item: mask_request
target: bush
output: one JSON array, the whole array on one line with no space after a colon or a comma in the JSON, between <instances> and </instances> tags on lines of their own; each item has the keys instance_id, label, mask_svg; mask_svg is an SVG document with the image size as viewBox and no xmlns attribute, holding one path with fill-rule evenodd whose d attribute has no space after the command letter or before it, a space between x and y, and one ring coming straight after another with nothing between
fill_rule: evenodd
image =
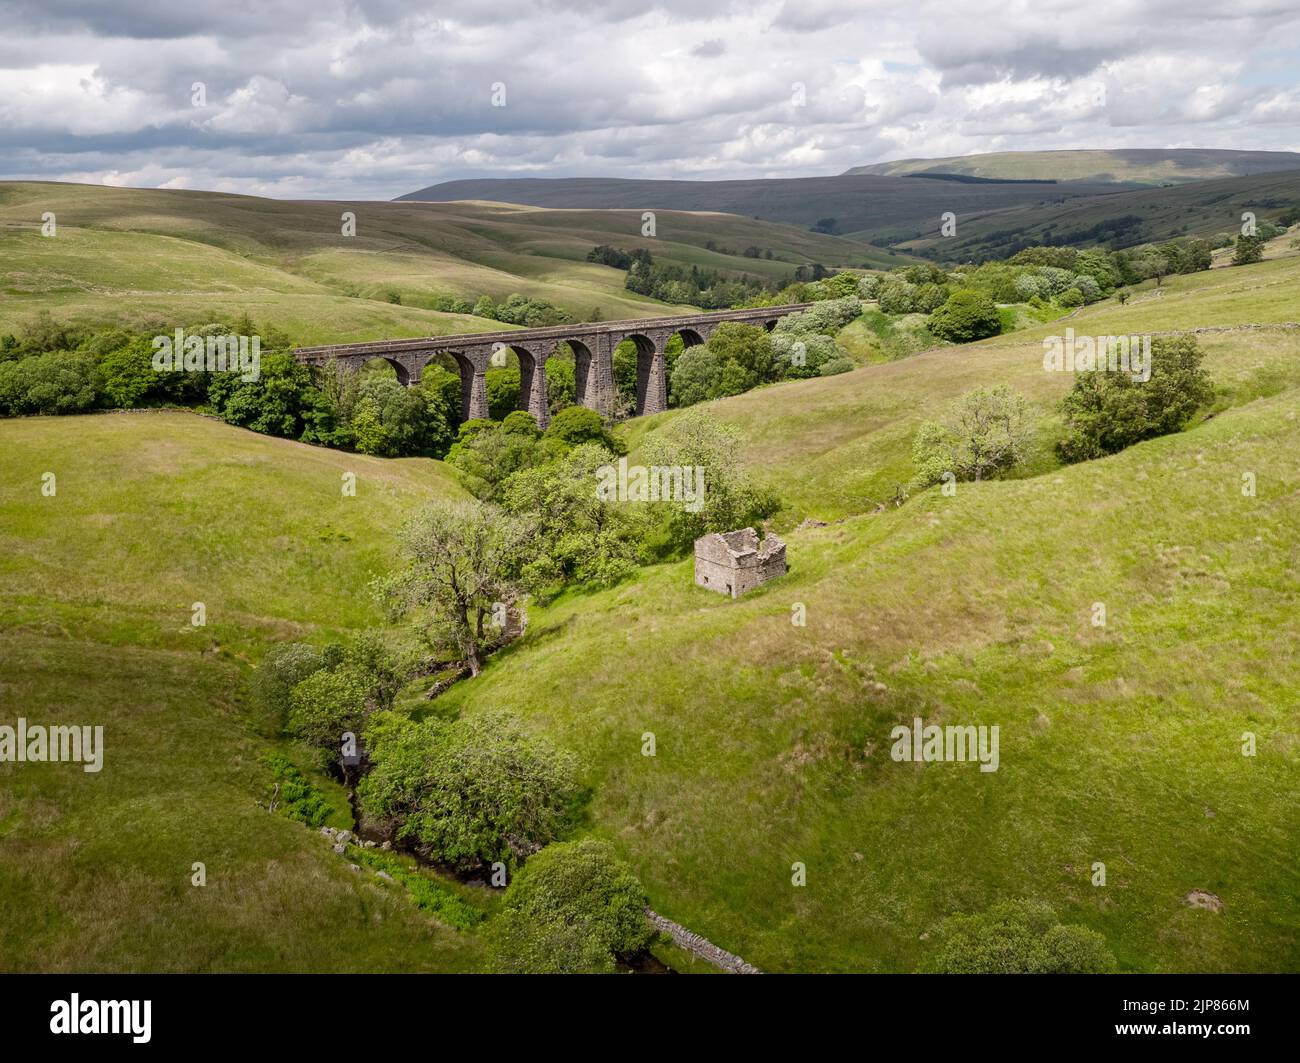
<instances>
[{"instance_id":1,"label":"bush","mask_svg":"<svg viewBox=\"0 0 1300 1063\"><path fill-rule=\"evenodd\" d=\"M843 356L834 339L816 332L798 333L773 332L772 336L773 352L779 363L785 366L785 377L797 379L817 376L826 362Z\"/></svg>"},{"instance_id":2,"label":"bush","mask_svg":"<svg viewBox=\"0 0 1300 1063\"><path fill-rule=\"evenodd\" d=\"M541 435L541 431L534 416L526 410L514 410L505 417L501 424L501 431L523 435L528 438L535 439Z\"/></svg>"},{"instance_id":3,"label":"bush","mask_svg":"<svg viewBox=\"0 0 1300 1063\"><path fill-rule=\"evenodd\" d=\"M705 345L717 359L722 371L722 385L725 394L736 394L781 378L781 368L774 358L771 337L762 326L727 321L716 326Z\"/></svg>"},{"instance_id":4,"label":"bush","mask_svg":"<svg viewBox=\"0 0 1300 1063\"><path fill-rule=\"evenodd\" d=\"M486 419L475 419L461 424L458 439L447 454L446 462L463 475L465 485L476 497L486 500L494 499L506 479L520 470L531 467L544 460L545 455L535 432L506 430L503 425ZM529 416L529 422L536 425Z\"/></svg>"},{"instance_id":5,"label":"bush","mask_svg":"<svg viewBox=\"0 0 1300 1063\"><path fill-rule=\"evenodd\" d=\"M1017 300L1028 302L1032 299L1050 296L1050 286L1045 280L1032 273L1023 273L1014 280L1014 290Z\"/></svg>"},{"instance_id":6,"label":"bush","mask_svg":"<svg viewBox=\"0 0 1300 1063\"><path fill-rule=\"evenodd\" d=\"M837 356L822 363L819 370L819 376L830 376L850 371L856 367L852 359L846 356Z\"/></svg>"},{"instance_id":7,"label":"bush","mask_svg":"<svg viewBox=\"0 0 1300 1063\"><path fill-rule=\"evenodd\" d=\"M1066 461L1075 462L1115 453L1137 442L1183 429L1198 409L1213 399L1213 389L1207 374L1200 368L1203 355L1194 337L1161 337L1151 341L1151 377L1144 384L1129 373L1101 369L1075 374L1072 389L1062 401L1066 432L1057 449Z\"/></svg>"},{"instance_id":8,"label":"bush","mask_svg":"<svg viewBox=\"0 0 1300 1063\"><path fill-rule=\"evenodd\" d=\"M576 394L575 364L571 358L553 357L546 362L545 371L549 412L554 415L563 409L575 404Z\"/></svg>"},{"instance_id":9,"label":"bush","mask_svg":"<svg viewBox=\"0 0 1300 1063\"><path fill-rule=\"evenodd\" d=\"M157 372L152 366L153 349L150 341L142 336L112 346L99 357L98 361L103 380L103 391L114 407L131 408L139 405L147 398L154 399L162 397L164 382L174 374Z\"/></svg>"},{"instance_id":10,"label":"bush","mask_svg":"<svg viewBox=\"0 0 1300 1063\"><path fill-rule=\"evenodd\" d=\"M645 948L656 936L644 913L647 901L644 889L629 867L618 859L611 845L601 840L588 839L548 846L527 862L509 887L503 911L490 927L489 936L495 968L502 972L529 973L572 973L613 971L615 958L629 956Z\"/></svg>"},{"instance_id":11,"label":"bush","mask_svg":"<svg viewBox=\"0 0 1300 1063\"><path fill-rule=\"evenodd\" d=\"M360 667L345 665L333 670L319 669L297 684L291 691L288 727L294 735L333 758L340 754L345 731L360 736L371 707L368 698L370 687L368 675Z\"/></svg>"},{"instance_id":12,"label":"bush","mask_svg":"<svg viewBox=\"0 0 1300 1063\"><path fill-rule=\"evenodd\" d=\"M929 316L928 328L931 333L939 338L953 342L967 342L998 334L1002 329L997 307L987 294L971 290L960 290L953 293L946 302Z\"/></svg>"},{"instance_id":13,"label":"bush","mask_svg":"<svg viewBox=\"0 0 1300 1063\"><path fill-rule=\"evenodd\" d=\"M1101 287L1095 279L1089 275L1079 274L1075 279L1074 291L1079 291L1084 303L1093 303L1102 297Z\"/></svg>"},{"instance_id":14,"label":"bush","mask_svg":"<svg viewBox=\"0 0 1300 1063\"><path fill-rule=\"evenodd\" d=\"M686 350L676 361L670 379L670 394L673 404L679 407L685 407L720 397L723 393L722 373L723 365L721 358L707 346L697 345Z\"/></svg>"},{"instance_id":15,"label":"bush","mask_svg":"<svg viewBox=\"0 0 1300 1063\"><path fill-rule=\"evenodd\" d=\"M1002 902L982 914L950 917L941 922L935 934L935 952L924 968L932 972L966 974L1073 974L1114 972L1117 964L1102 935L1083 926L1061 924L1050 907L1035 901Z\"/></svg>"},{"instance_id":16,"label":"bush","mask_svg":"<svg viewBox=\"0 0 1300 1063\"><path fill-rule=\"evenodd\" d=\"M684 412L653 433L648 433L642 444L642 462L648 466L676 466L703 469L703 500L660 503L655 509L665 515L667 540L673 548L686 549L704 533L754 525L779 508L779 500L750 481L739 460L741 436L733 426L719 423L701 409L695 408Z\"/></svg>"},{"instance_id":17,"label":"bush","mask_svg":"<svg viewBox=\"0 0 1300 1063\"><path fill-rule=\"evenodd\" d=\"M916 311L922 313L931 313L944 303L950 294L947 287L932 283L922 285L917 291L914 302Z\"/></svg>"},{"instance_id":18,"label":"bush","mask_svg":"<svg viewBox=\"0 0 1300 1063\"><path fill-rule=\"evenodd\" d=\"M445 454L452 441L453 427L448 418L444 393L433 388L406 388L394 377L381 374L366 374L360 381L352 422L358 452L385 457L394 457L418 454L434 455Z\"/></svg>"},{"instance_id":19,"label":"bush","mask_svg":"<svg viewBox=\"0 0 1300 1063\"><path fill-rule=\"evenodd\" d=\"M890 275L880 279L876 289L876 297L881 311L890 314L904 314L914 312L916 308L917 287L897 277Z\"/></svg>"},{"instance_id":20,"label":"bush","mask_svg":"<svg viewBox=\"0 0 1300 1063\"><path fill-rule=\"evenodd\" d=\"M368 732L365 738L374 767L361 782L357 794L367 817L394 820L398 839L412 841L433 860L467 870L499 860L513 866L556 838L569 821L579 796L575 757L524 731L516 719L502 710L483 710L450 723L434 719L391 729L387 734Z\"/></svg>"},{"instance_id":21,"label":"bush","mask_svg":"<svg viewBox=\"0 0 1300 1063\"><path fill-rule=\"evenodd\" d=\"M1261 261L1263 256L1263 247L1264 241L1258 236L1239 235L1236 241L1236 245L1232 261L1234 265L1240 265L1256 263Z\"/></svg>"},{"instance_id":22,"label":"bush","mask_svg":"<svg viewBox=\"0 0 1300 1063\"><path fill-rule=\"evenodd\" d=\"M23 358L16 361L0 362L0 413L12 415L37 414L74 414L92 409L97 403L102 386L102 376L93 358L87 354L56 351Z\"/></svg>"},{"instance_id":23,"label":"bush","mask_svg":"<svg viewBox=\"0 0 1300 1063\"><path fill-rule=\"evenodd\" d=\"M598 441L583 442L552 462L515 473L502 485L501 504L506 511L526 520L532 530L532 542L522 568L525 584L542 589L572 580L579 583L609 586L629 574L643 555L648 507L630 506L600 497L602 492L591 487L602 482L602 470L607 472L614 455Z\"/></svg>"},{"instance_id":24,"label":"bush","mask_svg":"<svg viewBox=\"0 0 1300 1063\"><path fill-rule=\"evenodd\" d=\"M490 419L501 421L510 413L518 409L520 404L521 384L521 374L518 366L488 368L485 379Z\"/></svg>"},{"instance_id":25,"label":"bush","mask_svg":"<svg viewBox=\"0 0 1300 1063\"><path fill-rule=\"evenodd\" d=\"M1058 301L1059 305L1064 308L1075 308L1084 305L1084 297L1078 288L1071 288L1060 295Z\"/></svg>"},{"instance_id":26,"label":"bush","mask_svg":"<svg viewBox=\"0 0 1300 1063\"><path fill-rule=\"evenodd\" d=\"M980 387L966 393L950 406L942 422L924 422L914 438L913 461L917 468L916 485L922 487L940 482L946 473L951 473L955 479L980 481L987 475L1012 468L1021 462L1033 436L1033 426L1027 401L1004 384L990 388Z\"/></svg>"},{"instance_id":27,"label":"bush","mask_svg":"<svg viewBox=\"0 0 1300 1063\"><path fill-rule=\"evenodd\" d=\"M626 453L626 447L622 440L611 433L599 413L581 406L571 406L562 410L553 417L545 433L546 438L559 441L569 447L578 447L585 443L596 443L616 455Z\"/></svg>"},{"instance_id":28,"label":"bush","mask_svg":"<svg viewBox=\"0 0 1300 1063\"><path fill-rule=\"evenodd\" d=\"M300 643L280 643L271 647L260 666L252 673L249 683L250 694L259 727L265 733L275 735L283 731L287 724L291 705L291 694L294 687L324 666L321 654L315 647Z\"/></svg>"},{"instance_id":29,"label":"bush","mask_svg":"<svg viewBox=\"0 0 1300 1063\"><path fill-rule=\"evenodd\" d=\"M224 419L229 423L266 434L298 438L303 430L312 401L313 390L311 371L307 366L299 363L288 353L262 354L258 380L244 381L238 374L228 372L211 374L208 392L210 401Z\"/></svg>"}]
</instances>

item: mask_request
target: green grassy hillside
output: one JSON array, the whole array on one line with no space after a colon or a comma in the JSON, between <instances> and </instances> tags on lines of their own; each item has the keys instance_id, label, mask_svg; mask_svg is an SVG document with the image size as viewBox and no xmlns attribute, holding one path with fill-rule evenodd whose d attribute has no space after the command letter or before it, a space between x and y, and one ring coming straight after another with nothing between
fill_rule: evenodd
<instances>
[{"instance_id":1,"label":"green grassy hillside","mask_svg":"<svg viewBox=\"0 0 1300 1063\"><path fill-rule=\"evenodd\" d=\"M710 404L710 411L741 428L747 441L745 457L755 475L774 488L786 503L781 525L809 517L827 520L867 512L912 478L911 442L919 423L966 390L987 382L1006 382L1033 400L1045 441L1057 420L1055 405L1071 385L1068 375L1042 371L1042 339L1071 327L1079 334L1113 335L1300 321L1300 256L1294 250L1254 266L1219 269L1166 279L1159 289L1150 280L1135 288L1127 306L1109 298L1059 320L972 345L941 348L898 361L873 365L839 376L784 383ZM1300 328L1209 333L1200 339L1227 401L1239 401L1300 383ZM629 423L629 437L635 442L676 415L671 412ZM1028 467L1036 473L1056 463L1045 443ZM1281 246L1293 238L1285 235L1271 244Z\"/></svg>"},{"instance_id":2,"label":"green grassy hillside","mask_svg":"<svg viewBox=\"0 0 1300 1063\"><path fill-rule=\"evenodd\" d=\"M915 173L952 173L987 178L1074 181L1107 181L1152 184L1180 183L1300 168L1300 153L1211 149L1114 149L1096 150L1013 151L928 159L907 159L856 167L844 171L846 175L900 176Z\"/></svg>"},{"instance_id":3,"label":"green grassy hillside","mask_svg":"<svg viewBox=\"0 0 1300 1063\"><path fill-rule=\"evenodd\" d=\"M1129 246L1186 235L1210 237L1220 233L1238 234L1244 211L1254 212L1259 220L1274 219L1287 208L1300 207L1300 169L1202 181L1179 186L1111 192L1072 199L1054 204L1020 207L959 219L955 238L941 238L937 231L901 242L900 247L915 251L929 250L947 260L967 260L979 257L1005 257L1024 245L1050 243L1081 247L1099 243ZM945 183L914 179L923 184Z\"/></svg>"},{"instance_id":4,"label":"green grassy hillside","mask_svg":"<svg viewBox=\"0 0 1300 1063\"><path fill-rule=\"evenodd\" d=\"M714 403L711 411L745 430L747 462L786 499L785 525L809 515L837 522L789 531L789 576L736 603L693 587L690 562L661 567L606 593L570 596L535 614L529 638L448 697L461 710L510 703L585 756L595 796L594 825L624 846L661 910L767 969L907 970L924 960L926 934L942 916L1022 896L1051 901L1065 917L1103 931L1125 970L1300 969L1300 879L1296 815L1300 594L1294 571L1300 514L1300 329L1241 329L1202 336L1222 412L1195 428L1086 465L1059 468L1046 445L1067 378L1042 372L1040 338L1066 322L1013 338L952 348L827 379L781 385ZM876 514L874 504L909 476L914 427L964 389L1003 380L1030 396L1042 417L1043 445L1023 480L960 486L953 499L933 490ZM1083 333L1280 321L1293 314L1300 261L1294 258L1176 280L1163 297L1097 305L1067 322ZM912 719L1002 727L1002 768L988 776L967 765L899 765L888 758L890 727ZM1225 903L1221 914L1188 907L1190 891L1209 890ZM1258 735L1259 756L1240 755L1244 731ZM807 865L808 887L790 885L792 862ZM657 757L640 756L643 732L656 734ZM1242 496L1242 473L1258 477L1258 497ZM1089 884L1096 861L1108 867L1106 888ZM631 425L634 440L674 415ZM1095 602L1108 609L1106 628L1090 624ZM807 607L807 627L791 625L795 604Z\"/></svg>"},{"instance_id":5,"label":"green grassy hillside","mask_svg":"<svg viewBox=\"0 0 1300 1063\"><path fill-rule=\"evenodd\" d=\"M628 852L658 908L767 970L908 970L925 958L925 936L940 917L1023 896L1051 901L1066 918L1103 931L1125 970L1300 969L1300 876L1295 861L1300 610L1294 567L1300 518L1300 429L1294 389L1225 413L1187 435L1144 444L1118 457L1029 480L960 487L955 499L932 491L899 509L789 536L789 576L734 604L692 585L690 562L664 567L613 591L565 600L535 617L528 642L450 696L462 709L508 703L585 755L595 792L594 821ZM1001 726L1001 770L986 776L969 764L897 765L888 757L890 727L912 721ZM1189 908L1184 898L1198 888L1223 899L1222 914ZM1245 500L1239 489L1244 469L1260 476L1260 496ZM1242 732L1258 734L1259 756L1241 756ZM1094 602L1106 603L1108 627L1089 625ZM1106 888L1089 885L1095 861L1109 868ZM807 865L808 886L791 886L793 862ZM640 756L643 732L656 734L657 756ZM791 625L794 604L807 607L807 627Z\"/></svg>"},{"instance_id":6,"label":"green grassy hillside","mask_svg":"<svg viewBox=\"0 0 1300 1063\"><path fill-rule=\"evenodd\" d=\"M1108 300L1046 327L721 400L710 410L746 433L745 461L783 496L791 572L737 603L693 587L690 561L652 567L608 591L569 594L530 611L529 634L443 697L446 710L509 706L579 756L592 797L586 829L612 839L634 864L656 909L767 970L909 970L922 962L936 920L1019 896L1050 900L1065 918L1103 932L1125 970L1300 970L1300 873L1296 867L1300 649L1300 330L1276 327L1295 318L1300 258L1292 256L1144 285L1125 307ZM65 765L0 765L0 956L18 969L474 969L481 961L481 939L441 928L329 852L320 837L255 806L267 780L241 701L248 670L274 641L339 635L379 621L365 584L392 563L400 520L420 503L460 493L438 462L365 458L254 435L186 413L0 420L0 720L105 723L107 759L99 776ZM1059 468L1048 447L1065 376L1043 373L1041 336L1068 326L1094 333L1206 327L1207 366L1220 392L1216 415L1193 428L1087 465ZM1003 381L1028 395L1039 413L1043 441L1024 478L922 493L876 512L909 472L914 427L971 385ZM890 727L913 720L1000 727L1001 767L988 775L967 764L897 764L888 757ZM1194 889L1219 896L1221 913L1189 906ZM627 425L633 444L675 414ZM189 885L192 862L207 864L209 886ZM357 497L340 494L345 471L358 474ZM1090 885L1093 863L1106 863L1108 885ZM1245 731L1257 736L1258 756L1240 755ZM807 866L807 886L791 886L792 863ZM205 603L207 626L190 626L193 603ZM657 756L641 756L644 731L656 734ZM41 496L43 473L57 474L57 495ZM1255 498L1240 492L1245 472L1258 478ZM1106 627L1091 625L1096 602L1106 605Z\"/></svg>"},{"instance_id":7,"label":"green grassy hillside","mask_svg":"<svg viewBox=\"0 0 1300 1063\"><path fill-rule=\"evenodd\" d=\"M215 193L113 188L81 185L0 182L0 329L12 329L44 309L65 320L99 325L113 321L136 326L249 313L257 322L274 321L302 344L480 331L502 327L496 321L434 311L437 297L500 298L517 291L550 301L582 321L597 313L605 319L658 316L680 309L624 290L624 272L584 261L595 244L648 248L663 263L738 271L779 281L804 263L857 264L862 257L860 245L753 219L663 211L657 218L658 239L642 238L640 211L552 211L488 204L289 202ZM40 221L46 211L56 215L57 236L42 237ZM356 236L341 236L342 212L356 213ZM773 251L773 260L743 257L750 246Z\"/></svg>"},{"instance_id":8,"label":"green grassy hillside","mask_svg":"<svg viewBox=\"0 0 1300 1063\"><path fill-rule=\"evenodd\" d=\"M277 639L310 639L379 622L364 585L392 561L395 525L419 502L459 492L434 463L346 455L256 435L185 413L0 420L0 720L104 726L104 766L96 775L69 764L0 764L0 967L6 970L78 971L461 970L479 966L479 940L440 927L372 877L351 872L317 833L256 806L269 791L269 770L258 761L268 744L251 736L241 702L247 666ZM341 496L341 472L356 472L356 497ZM206 864L207 886L190 885L195 861ZM206 605L206 627L190 625L195 601ZM55 472L56 495L40 493L45 472Z\"/></svg>"}]
</instances>

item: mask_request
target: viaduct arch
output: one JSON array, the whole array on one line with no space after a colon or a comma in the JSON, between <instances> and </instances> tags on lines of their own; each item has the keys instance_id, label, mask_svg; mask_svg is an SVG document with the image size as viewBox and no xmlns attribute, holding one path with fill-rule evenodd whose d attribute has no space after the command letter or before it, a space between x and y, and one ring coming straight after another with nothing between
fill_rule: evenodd
<instances>
[{"instance_id":1,"label":"viaduct arch","mask_svg":"<svg viewBox=\"0 0 1300 1063\"><path fill-rule=\"evenodd\" d=\"M724 311L646 319L574 324L461 335L380 341L298 348L294 354L301 363L322 367L332 362L354 371L373 359L383 359L394 367L399 381L406 386L418 385L424 368L440 355L450 355L459 369L462 386L462 415L464 419L488 417L486 377L493 355L505 348L515 351L520 363L520 408L528 411L544 429L549 422L545 364L561 344L568 343L575 354L575 402L608 418L614 414L616 395L613 371L613 351L623 340L631 340L637 348L636 415L648 415L666 410L667 383L664 351L671 336L680 333L686 347L702 344L718 324L731 320L772 329L781 317L807 309L810 303Z\"/></svg>"}]
</instances>

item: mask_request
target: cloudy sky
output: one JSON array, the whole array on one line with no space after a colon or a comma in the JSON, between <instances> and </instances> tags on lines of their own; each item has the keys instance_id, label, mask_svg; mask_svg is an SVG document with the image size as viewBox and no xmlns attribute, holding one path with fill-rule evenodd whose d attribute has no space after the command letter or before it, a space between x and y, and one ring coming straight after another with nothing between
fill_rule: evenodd
<instances>
[{"instance_id":1,"label":"cloudy sky","mask_svg":"<svg viewBox=\"0 0 1300 1063\"><path fill-rule=\"evenodd\" d=\"M1209 147L1300 151L1300 2L1293 0L785 0L751 3L698 0L455 0L427 5L415 0L0 0L0 176L158 187L215 189L281 197L388 198L443 180L475 176L622 176L708 179L832 174L868 162L999 150L1083 147Z\"/></svg>"}]
</instances>

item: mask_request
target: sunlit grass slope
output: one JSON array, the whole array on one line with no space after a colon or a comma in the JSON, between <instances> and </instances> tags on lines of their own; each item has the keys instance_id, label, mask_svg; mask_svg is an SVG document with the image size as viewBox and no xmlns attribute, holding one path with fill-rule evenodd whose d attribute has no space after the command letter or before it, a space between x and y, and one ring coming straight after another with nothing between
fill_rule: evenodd
<instances>
[{"instance_id":1,"label":"sunlit grass slope","mask_svg":"<svg viewBox=\"0 0 1300 1063\"><path fill-rule=\"evenodd\" d=\"M789 575L736 603L694 587L690 561L662 567L606 593L572 596L534 615L528 638L448 697L464 711L505 703L583 754L594 793L592 828L618 841L649 887L655 907L768 970L909 970L924 960L934 921L1011 898L1034 897L1106 935L1124 970L1300 970L1300 819L1297 815L1300 659L1300 391L1288 390L1228 411L1188 433L1142 444L1116 457L1025 480L961 486L951 499L933 490L883 514L789 534ZM981 774L973 764L904 764L890 760L890 728L921 716L927 723L1000 726L999 771ZM1188 907L1192 890L1218 895L1222 913ZM1256 735L1258 756L1242 756L1243 733ZM791 886L794 863L807 866L807 886ZM1241 492L1245 472L1258 478L1255 498ZM641 755L645 732L655 734L656 757ZM1106 886L1093 886L1094 863L1106 865ZM1106 608L1106 627L1092 626L1097 602ZM806 627L791 624L798 605L806 608Z\"/></svg>"},{"instance_id":2,"label":"sunlit grass slope","mask_svg":"<svg viewBox=\"0 0 1300 1063\"><path fill-rule=\"evenodd\" d=\"M365 583L392 563L399 521L420 503L460 493L436 463L418 460L384 461L268 438L185 413L0 420L0 721L102 725L105 733L104 767L97 775L70 764L0 764L0 968L7 970L453 970L478 967L479 941L438 926L329 851L319 835L255 805L269 791L269 771L258 761L268 744L253 737L241 705L247 668L276 639L311 639L380 622ZM207 886L191 886L194 862L206 864ZM356 497L341 494L344 472L356 473ZM206 609L206 627L191 626L195 602ZM45 473L55 474L53 497L41 493Z\"/></svg>"},{"instance_id":3,"label":"sunlit grass slope","mask_svg":"<svg viewBox=\"0 0 1300 1063\"><path fill-rule=\"evenodd\" d=\"M1038 330L722 400L710 409L746 434L745 461L785 499L784 528L809 515L838 522L788 531L790 574L736 603L694 587L690 561L661 567L606 593L568 596L534 615L528 638L448 697L463 710L507 703L583 754L595 796L591 828L616 840L634 862L659 909L763 967L778 970L908 970L923 962L934 921L1011 898L1036 897L1105 934L1125 970L1300 970L1300 817L1296 811L1300 727L1300 333L1236 325L1294 320L1300 261L1292 259L1167 281L1162 297L1143 289L1125 308L1111 301ZM1156 329L1234 327L1200 336L1219 395L1217 414L1185 433L1148 442L1106 460L1060 468L1050 451L1057 401L1070 379L1043 371L1041 337L1069 326L1094 335ZM968 388L1002 381L1030 397L1040 415L1041 443L1024 478L915 494L903 507L872 511L910 476L914 427ZM964 764L896 764L889 756L891 727L920 716L928 723L1000 726L1001 769L990 774ZM1194 889L1220 897L1220 913L1188 906ZM633 444L674 415L630 424ZM793 863L806 864L807 886L791 886ZM641 755L644 733L656 735L656 757ZM1242 756L1244 733L1254 734L1259 755ZM1096 863L1106 865L1106 886L1091 885ZM806 627L791 623L797 606L806 608Z\"/></svg>"},{"instance_id":4,"label":"sunlit grass slope","mask_svg":"<svg viewBox=\"0 0 1300 1063\"><path fill-rule=\"evenodd\" d=\"M504 297L517 291L552 302L578 319L658 316L676 308L624 290L624 272L584 260L595 244L648 248L660 262L744 272L780 281L804 263L857 264L862 256L859 245L790 227L731 215L659 211L655 238L643 238L639 211L550 210L483 203L298 202L213 193L13 182L0 184L0 328L11 329L43 310L80 322L150 325L161 319L196 319L247 312L258 322L273 321L302 343L468 332L501 327L493 321L435 311L438 298ZM355 236L342 236L343 212L355 215ZM55 236L41 236L42 216L54 214ZM745 257L748 246L772 251L774 259Z\"/></svg>"},{"instance_id":5,"label":"sunlit grass slope","mask_svg":"<svg viewBox=\"0 0 1300 1063\"><path fill-rule=\"evenodd\" d=\"M1251 324L1278 325L1300 321L1300 257L1290 257L1166 279L1158 294L1151 281L1137 288L1126 306L1111 298L1055 322L973 344L941 348L890 363L872 365L834 377L778 384L709 404L710 413L739 427L747 440L744 456L754 475L775 488L785 504L782 525L808 517L830 519L871 510L912 478L911 445L919 422L939 415L946 403L979 384L1006 383L1030 399L1040 418L1044 443L1032 457L1027 471L1039 472L1056 464L1047 442L1058 417L1056 405L1071 385L1069 374L1044 372L1042 338L1073 328L1080 335L1122 335ZM1300 329L1280 327L1204 333L1199 338L1223 403L1234 403L1300 384ZM677 415L673 412L629 424L628 437L634 443Z\"/></svg>"}]
</instances>

